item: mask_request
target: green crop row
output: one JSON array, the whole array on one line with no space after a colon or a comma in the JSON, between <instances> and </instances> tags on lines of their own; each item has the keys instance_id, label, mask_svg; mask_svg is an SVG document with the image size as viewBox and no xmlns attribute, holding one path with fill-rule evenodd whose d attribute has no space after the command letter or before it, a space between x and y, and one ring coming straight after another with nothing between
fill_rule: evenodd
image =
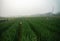
<instances>
[{"instance_id":1,"label":"green crop row","mask_svg":"<svg viewBox=\"0 0 60 41\"><path fill-rule=\"evenodd\" d=\"M18 22L17 22L10 27L9 28L9 29L2 33L0 41L13 41L17 31L19 24L18 26Z\"/></svg>"},{"instance_id":2,"label":"green crop row","mask_svg":"<svg viewBox=\"0 0 60 41\"><path fill-rule=\"evenodd\" d=\"M10 27L16 22L12 21L7 21L5 22L0 24L0 36L1 38L1 34L7 30L10 28L8 27Z\"/></svg>"},{"instance_id":3,"label":"green crop row","mask_svg":"<svg viewBox=\"0 0 60 41\"><path fill-rule=\"evenodd\" d=\"M25 19L21 21L23 22L22 26L22 36L21 41L38 41L36 39L36 35L35 34L30 27L27 21Z\"/></svg>"},{"instance_id":4,"label":"green crop row","mask_svg":"<svg viewBox=\"0 0 60 41\"><path fill-rule=\"evenodd\" d=\"M31 28L35 33L36 31L36 35L40 37L42 39L37 41L60 41L59 36L60 38L60 29L59 31L60 27L59 24L60 24L59 22L58 24L59 20L60 19L52 18L47 19L43 18L38 19L34 18L36 19L31 19L27 20L29 21L29 24Z\"/></svg>"}]
</instances>

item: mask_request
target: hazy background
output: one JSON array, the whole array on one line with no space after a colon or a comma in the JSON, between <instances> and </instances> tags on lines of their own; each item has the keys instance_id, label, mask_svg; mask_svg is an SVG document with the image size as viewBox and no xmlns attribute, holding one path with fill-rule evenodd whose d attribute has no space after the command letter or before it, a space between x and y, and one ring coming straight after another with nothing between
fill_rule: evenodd
<instances>
[{"instance_id":1,"label":"hazy background","mask_svg":"<svg viewBox=\"0 0 60 41\"><path fill-rule=\"evenodd\" d=\"M49 12L51 12L55 13L60 12L60 0L0 0L0 16L6 17L19 16L26 16L34 14L39 14L37 13L41 14Z\"/></svg>"}]
</instances>

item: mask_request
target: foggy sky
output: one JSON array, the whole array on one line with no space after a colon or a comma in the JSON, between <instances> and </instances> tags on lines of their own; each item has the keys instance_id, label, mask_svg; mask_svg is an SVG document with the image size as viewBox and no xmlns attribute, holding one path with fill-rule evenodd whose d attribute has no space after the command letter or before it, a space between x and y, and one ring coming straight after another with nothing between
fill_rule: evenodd
<instances>
[{"instance_id":1,"label":"foggy sky","mask_svg":"<svg viewBox=\"0 0 60 41\"><path fill-rule=\"evenodd\" d=\"M40 14L48 12L54 12L52 13L60 12L60 3L59 5L60 1L58 0L0 0L0 16L8 17L13 16L25 16L34 14L38 14L39 13ZM54 9L53 11L51 10Z\"/></svg>"}]
</instances>

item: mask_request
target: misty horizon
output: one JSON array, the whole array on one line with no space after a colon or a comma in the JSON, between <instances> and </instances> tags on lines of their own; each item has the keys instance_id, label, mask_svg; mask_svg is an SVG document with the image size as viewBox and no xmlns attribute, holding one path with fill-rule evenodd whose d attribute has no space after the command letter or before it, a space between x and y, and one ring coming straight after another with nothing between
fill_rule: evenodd
<instances>
[{"instance_id":1,"label":"misty horizon","mask_svg":"<svg viewBox=\"0 0 60 41\"><path fill-rule=\"evenodd\" d=\"M5 17L12 17L17 16L15 17L20 16L28 16L36 14L42 14L50 12L55 13L56 13L60 12L60 3L59 5L60 1L58 0L1 0L0 3L1 3L0 6L0 16Z\"/></svg>"}]
</instances>

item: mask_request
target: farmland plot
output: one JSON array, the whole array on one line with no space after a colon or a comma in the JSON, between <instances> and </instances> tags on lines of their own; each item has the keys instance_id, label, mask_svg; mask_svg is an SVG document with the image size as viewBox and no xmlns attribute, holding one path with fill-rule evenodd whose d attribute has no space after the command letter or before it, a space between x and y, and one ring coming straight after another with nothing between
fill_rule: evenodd
<instances>
[{"instance_id":1,"label":"farmland plot","mask_svg":"<svg viewBox=\"0 0 60 41\"><path fill-rule=\"evenodd\" d=\"M60 41L60 18L58 17L30 17L26 18L18 18L12 21L13 20L1 22L0 25L0 41Z\"/></svg>"}]
</instances>

